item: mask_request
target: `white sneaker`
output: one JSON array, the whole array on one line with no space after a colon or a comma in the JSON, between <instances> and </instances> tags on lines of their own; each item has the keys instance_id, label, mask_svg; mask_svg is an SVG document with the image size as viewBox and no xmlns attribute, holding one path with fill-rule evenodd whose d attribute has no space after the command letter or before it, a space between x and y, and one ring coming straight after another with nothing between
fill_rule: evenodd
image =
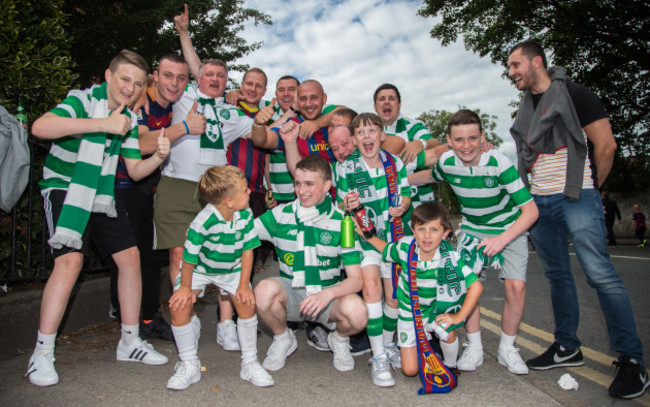
<instances>
[{"instance_id":1,"label":"white sneaker","mask_svg":"<svg viewBox=\"0 0 650 407\"><path fill-rule=\"evenodd\" d=\"M390 362L385 354L382 354L372 359L371 364L372 364L371 373L374 384L380 387L391 387L395 385L395 382L391 374L390 369Z\"/></svg>"},{"instance_id":2,"label":"white sneaker","mask_svg":"<svg viewBox=\"0 0 650 407\"><path fill-rule=\"evenodd\" d=\"M401 357L400 350L394 342L392 342L384 346L385 353L393 369L401 369Z\"/></svg>"},{"instance_id":3,"label":"white sneaker","mask_svg":"<svg viewBox=\"0 0 650 407\"><path fill-rule=\"evenodd\" d=\"M334 355L333 364L336 369L340 371L350 371L354 369L354 360L350 352L351 346L349 336L342 341L332 336L337 335L335 331L332 331L327 337L327 342Z\"/></svg>"},{"instance_id":4,"label":"white sneaker","mask_svg":"<svg viewBox=\"0 0 650 407\"><path fill-rule=\"evenodd\" d=\"M240 378L250 382L256 386L261 387L266 387L274 385L274 381L272 377L262 366L257 360L246 364L242 364L240 374Z\"/></svg>"},{"instance_id":5,"label":"white sneaker","mask_svg":"<svg viewBox=\"0 0 650 407\"><path fill-rule=\"evenodd\" d=\"M241 350L239 342L235 323L231 320L227 320L217 324L217 336L216 338L217 344L221 345L225 350L230 351L237 351Z\"/></svg>"},{"instance_id":6,"label":"white sneaker","mask_svg":"<svg viewBox=\"0 0 650 407\"><path fill-rule=\"evenodd\" d=\"M118 344L116 355L118 361L139 362L149 365L162 365L168 363L168 358L154 350L152 345L138 337L134 340L132 344L128 345L121 339Z\"/></svg>"},{"instance_id":7,"label":"white sneaker","mask_svg":"<svg viewBox=\"0 0 650 407\"><path fill-rule=\"evenodd\" d=\"M498 363L504 366L506 366L511 373L522 375L524 374L528 374L529 371L527 366L522 359L518 352L519 349L512 346L507 347L509 348L503 348L499 347L498 352Z\"/></svg>"},{"instance_id":8,"label":"white sneaker","mask_svg":"<svg viewBox=\"0 0 650 407\"><path fill-rule=\"evenodd\" d=\"M190 385L199 381L201 377L200 361L197 359L189 361L180 361L175 364L175 374L167 381L167 388L171 390L182 390L187 389Z\"/></svg>"},{"instance_id":9,"label":"white sneaker","mask_svg":"<svg viewBox=\"0 0 650 407\"><path fill-rule=\"evenodd\" d=\"M469 343L463 343L464 351L457 363L457 368L462 371L475 371L477 367L481 366L483 362L483 349L474 347Z\"/></svg>"},{"instance_id":10,"label":"white sneaker","mask_svg":"<svg viewBox=\"0 0 650 407\"><path fill-rule=\"evenodd\" d=\"M35 350L29 361L26 375L32 384L40 386L49 386L57 384L59 381L59 377L54 367L54 363L55 359L53 350Z\"/></svg>"},{"instance_id":11,"label":"white sneaker","mask_svg":"<svg viewBox=\"0 0 650 407\"><path fill-rule=\"evenodd\" d=\"M278 340L274 337L273 341L267 353L267 356L262 364L265 369L272 371L280 370L285 365L286 359L289 356L297 349L297 341L294 332L290 329L287 328L289 338L284 340Z\"/></svg>"}]
</instances>

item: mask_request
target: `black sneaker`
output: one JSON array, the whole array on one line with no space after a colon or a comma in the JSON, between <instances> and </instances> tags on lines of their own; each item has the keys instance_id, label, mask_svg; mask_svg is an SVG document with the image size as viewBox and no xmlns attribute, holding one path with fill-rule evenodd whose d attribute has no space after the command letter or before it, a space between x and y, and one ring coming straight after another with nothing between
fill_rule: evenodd
<instances>
[{"instance_id":1,"label":"black sneaker","mask_svg":"<svg viewBox=\"0 0 650 407\"><path fill-rule=\"evenodd\" d=\"M351 337L350 345L351 347L351 356L358 356L367 353L371 351L369 339L365 330L362 331L362 332Z\"/></svg>"},{"instance_id":2,"label":"black sneaker","mask_svg":"<svg viewBox=\"0 0 650 407\"><path fill-rule=\"evenodd\" d=\"M628 357L623 357L621 361L616 361L612 363L617 368L617 373L613 381L608 390L611 396L629 399L635 398L643 395L646 390L650 385L646 369L640 366L637 361Z\"/></svg>"},{"instance_id":3,"label":"black sneaker","mask_svg":"<svg viewBox=\"0 0 650 407\"><path fill-rule=\"evenodd\" d=\"M526 364L530 369L541 370L546 370L559 367L579 366L584 365L583 356L579 348L568 350L555 341L543 354L527 361Z\"/></svg>"},{"instance_id":4,"label":"black sneaker","mask_svg":"<svg viewBox=\"0 0 650 407\"><path fill-rule=\"evenodd\" d=\"M174 340L172 331L170 326L160 313L156 313L153 319L148 322L140 321L140 337L144 339L160 339L168 341L172 341Z\"/></svg>"}]
</instances>

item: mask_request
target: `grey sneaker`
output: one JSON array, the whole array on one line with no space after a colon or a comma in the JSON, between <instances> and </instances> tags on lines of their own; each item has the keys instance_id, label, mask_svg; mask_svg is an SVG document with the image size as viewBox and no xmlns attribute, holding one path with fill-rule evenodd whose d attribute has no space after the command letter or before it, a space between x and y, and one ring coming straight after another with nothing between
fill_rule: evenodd
<instances>
[{"instance_id":1,"label":"grey sneaker","mask_svg":"<svg viewBox=\"0 0 650 407\"><path fill-rule=\"evenodd\" d=\"M216 340L217 344L221 345L225 350L230 351L237 351L241 350L239 342L235 323L231 320L227 320L217 324L217 333Z\"/></svg>"},{"instance_id":2,"label":"grey sneaker","mask_svg":"<svg viewBox=\"0 0 650 407\"><path fill-rule=\"evenodd\" d=\"M180 361L175 364L175 374L167 381L167 388L171 390L182 390L187 389L190 385L199 381L201 377L200 366L200 361L197 359L190 361Z\"/></svg>"},{"instance_id":3,"label":"grey sneaker","mask_svg":"<svg viewBox=\"0 0 650 407\"><path fill-rule=\"evenodd\" d=\"M266 387L274 385L274 381L270 374L263 368L257 360L246 364L242 364L240 374L240 378L250 382L256 386L261 387Z\"/></svg>"},{"instance_id":4,"label":"grey sneaker","mask_svg":"<svg viewBox=\"0 0 650 407\"><path fill-rule=\"evenodd\" d=\"M55 361L53 348L52 350L35 350L29 361L26 375L32 384L40 386L49 386L57 384L59 381L59 377L54 367L54 361Z\"/></svg>"},{"instance_id":5,"label":"grey sneaker","mask_svg":"<svg viewBox=\"0 0 650 407\"><path fill-rule=\"evenodd\" d=\"M474 347L469 343L464 343L465 350L460 358L457 363L457 368L462 371L475 371L477 367L481 366L483 362L483 349Z\"/></svg>"},{"instance_id":6,"label":"grey sneaker","mask_svg":"<svg viewBox=\"0 0 650 407\"><path fill-rule=\"evenodd\" d=\"M395 385L395 382L391 374L390 369L390 364L386 354L382 354L372 359L371 363L372 365L371 371L372 377L374 384L380 387L391 387Z\"/></svg>"},{"instance_id":7,"label":"grey sneaker","mask_svg":"<svg viewBox=\"0 0 650 407\"><path fill-rule=\"evenodd\" d=\"M274 337L273 341L267 353L267 356L262 364L265 369L272 371L280 370L285 365L286 359L289 356L297 349L297 341L294 333L291 329L287 329L289 337L288 339L278 340Z\"/></svg>"},{"instance_id":8,"label":"grey sneaker","mask_svg":"<svg viewBox=\"0 0 650 407\"><path fill-rule=\"evenodd\" d=\"M312 347L320 351L329 352L331 347L328 344L328 332L325 328L320 325L307 325L306 329L307 339L307 344Z\"/></svg>"},{"instance_id":9,"label":"grey sneaker","mask_svg":"<svg viewBox=\"0 0 650 407\"><path fill-rule=\"evenodd\" d=\"M392 342L387 345L383 346L388 359L393 369L401 369L401 357L400 350L394 342Z\"/></svg>"},{"instance_id":10,"label":"grey sneaker","mask_svg":"<svg viewBox=\"0 0 650 407\"><path fill-rule=\"evenodd\" d=\"M334 336L334 335L338 336L334 330L327 337L327 342L334 355L333 364L336 369L340 371L350 371L354 369L354 360L350 352L350 341L349 337L341 341Z\"/></svg>"}]
</instances>

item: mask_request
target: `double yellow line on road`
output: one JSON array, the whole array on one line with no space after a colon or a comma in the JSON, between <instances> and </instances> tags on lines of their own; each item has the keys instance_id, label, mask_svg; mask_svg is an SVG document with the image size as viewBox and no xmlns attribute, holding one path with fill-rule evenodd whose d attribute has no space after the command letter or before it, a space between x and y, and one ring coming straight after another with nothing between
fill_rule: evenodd
<instances>
[{"instance_id":1,"label":"double yellow line on road","mask_svg":"<svg viewBox=\"0 0 650 407\"><path fill-rule=\"evenodd\" d=\"M517 337L516 342L520 347L527 349L536 354L542 354L554 340L554 336L550 333L539 329L525 323L521 323L519 330L549 343L546 345L541 345L520 336ZM568 367L567 370L583 377L606 388L608 388L614 378L582 365L581 367ZM497 335L501 333L500 322L501 318L499 314L484 307L479 307L482 315L481 327L488 330ZM583 356L605 366L610 367L613 360L613 357L586 347L582 345L581 349ZM641 397L633 400L644 406L650 407L650 396L647 392ZM496 321L496 324L486 319L486 317Z\"/></svg>"}]
</instances>

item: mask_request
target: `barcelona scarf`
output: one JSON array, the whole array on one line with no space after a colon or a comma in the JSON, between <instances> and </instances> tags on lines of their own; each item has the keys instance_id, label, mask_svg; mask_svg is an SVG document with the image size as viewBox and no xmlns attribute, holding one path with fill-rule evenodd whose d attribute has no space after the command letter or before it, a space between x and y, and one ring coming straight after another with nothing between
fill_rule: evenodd
<instances>
[{"instance_id":1,"label":"barcelona scarf","mask_svg":"<svg viewBox=\"0 0 650 407\"><path fill-rule=\"evenodd\" d=\"M392 206L394 202L398 202L399 192L399 183L397 175L397 167L393 156L384 150L380 150L380 155L387 179L389 205ZM397 242L400 238L404 236L404 229L401 217L397 217L391 219L390 226L390 231L392 239L391 242ZM396 298L397 286L402 269L400 265L394 262L391 267L391 272L393 291L392 298Z\"/></svg>"},{"instance_id":2,"label":"barcelona scarf","mask_svg":"<svg viewBox=\"0 0 650 407\"><path fill-rule=\"evenodd\" d=\"M415 251L415 246L416 242L414 239L409 248L408 257L408 277L410 296L416 335L416 340L418 355L419 373L422 384L422 388L418 390L418 395L434 393L447 393L454 389L457 385L456 377L432 350L425 332L421 313L417 283L417 265L418 257ZM444 258L449 256L445 245L440 245L441 256Z\"/></svg>"}]
</instances>

